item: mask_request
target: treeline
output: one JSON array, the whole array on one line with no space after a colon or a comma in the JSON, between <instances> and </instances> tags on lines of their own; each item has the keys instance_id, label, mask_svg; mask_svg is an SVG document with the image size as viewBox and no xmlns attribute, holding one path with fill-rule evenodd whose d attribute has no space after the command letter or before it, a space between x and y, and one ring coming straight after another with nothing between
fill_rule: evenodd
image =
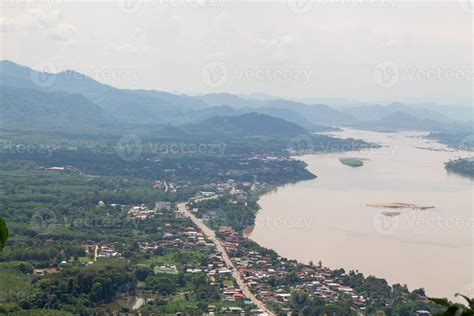
<instances>
[{"instance_id":1,"label":"treeline","mask_svg":"<svg viewBox=\"0 0 474 316\"><path fill-rule=\"evenodd\" d=\"M474 159L472 158L459 158L461 159L452 160L445 163L445 168L447 171L457 173L466 176L470 177L474 177Z\"/></svg>"}]
</instances>

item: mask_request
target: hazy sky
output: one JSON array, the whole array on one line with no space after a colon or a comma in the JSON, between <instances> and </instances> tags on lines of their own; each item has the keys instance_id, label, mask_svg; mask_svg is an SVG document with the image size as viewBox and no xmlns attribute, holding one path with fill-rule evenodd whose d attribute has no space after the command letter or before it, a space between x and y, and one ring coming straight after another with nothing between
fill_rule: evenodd
<instances>
[{"instance_id":1,"label":"hazy sky","mask_svg":"<svg viewBox=\"0 0 474 316\"><path fill-rule=\"evenodd\" d=\"M305 98L335 97L375 102L418 102L433 101L446 104L472 104L472 22L474 7L468 0L452 0L448 2L385 0L318 0L241 2L222 0L158 0L98 1L76 2L53 0L0 0L0 40L2 57L41 70L59 71L70 68L87 74L100 81L120 87L153 89L189 93L229 92L234 93L265 93L282 97Z\"/></svg>"}]
</instances>

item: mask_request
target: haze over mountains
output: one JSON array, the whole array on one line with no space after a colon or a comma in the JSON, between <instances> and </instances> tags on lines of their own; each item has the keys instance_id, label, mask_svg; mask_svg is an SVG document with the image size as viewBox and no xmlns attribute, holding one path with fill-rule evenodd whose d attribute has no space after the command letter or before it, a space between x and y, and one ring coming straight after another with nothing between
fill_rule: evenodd
<instances>
[{"instance_id":1,"label":"haze over mountains","mask_svg":"<svg viewBox=\"0 0 474 316\"><path fill-rule=\"evenodd\" d=\"M273 98L265 99L260 95L242 96L224 93L196 96L182 95L159 91L119 89L102 83L74 71L66 71L55 74L37 72L27 67L18 65L10 61L0 61L0 126L5 129L34 130L59 130L64 129L84 132L104 129L117 130L139 126L167 127L174 126L173 132L181 131L193 134L230 133L237 135L281 134L288 135L298 134L305 130L312 131L324 131L331 130L333 125L382 130L394 130L417 129L433 131L443 131L459 128L467 129L471 128L472 109L467 107L455 107L436 105L409 105L397 103L386 105L364 105L333 107L322 104L309 104L289 100Z\"/></svg>"}]
</instances>

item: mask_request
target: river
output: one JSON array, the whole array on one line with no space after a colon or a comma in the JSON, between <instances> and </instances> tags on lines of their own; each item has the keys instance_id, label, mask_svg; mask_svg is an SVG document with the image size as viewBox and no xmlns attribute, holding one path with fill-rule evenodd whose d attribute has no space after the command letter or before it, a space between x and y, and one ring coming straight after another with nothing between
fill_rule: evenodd
<instances>
[{"instance_id":1,"label":"river","mask_svg":"<svg viewBox=\"0 0 474 316\"><path fill-rule=\"evenodd\" d=\"M423 287L429 296L442 296L452 298L454 293L461 292L474 296L474 262L473 183L471 179L447 173L444 168L444 162L457 157L469 157L470 153L452 150L443 145L423 138L426 133L416 132L382 133L346 129L329 135L342 138L354 137L383 145L383 147L353 152L307 155L299 157L318 178L281 187L261 197L259 201L261 209L257 215L256 224L249 237L263 246L276 250L280 255L305 262L321 260L326 267L360 271L365 274L385 278L391 284L398 283L407 284L410 290ZM366 204L385 204L394 202L409 203L435 207L427 210L399 209L388 209L380 206L371 207ZM345 165L338 160L342 157L355 157L364 159L364 166L355 168Z\"/></svg>"}]
</instances>

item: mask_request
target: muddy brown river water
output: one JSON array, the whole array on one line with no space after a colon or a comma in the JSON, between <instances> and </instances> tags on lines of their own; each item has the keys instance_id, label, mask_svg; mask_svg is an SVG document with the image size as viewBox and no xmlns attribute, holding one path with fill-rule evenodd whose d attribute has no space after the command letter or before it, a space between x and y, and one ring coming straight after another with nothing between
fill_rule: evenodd
<instances>
[{"instance_id":1,"label":"muddy brown river water","mask_svg":"<svg viewBox=\"0 0 474 316\"><path fill-rule=\"evenodd\" d=\"M350 130L330 134L343 138L354 137L381 144L385 147L354 152L309 155L298 157L307 163L310 171L317 175L316 179L282 187L263 196L258 203L262 208L259 212L250 238L265 246L275 250L284 256L305 262L321 260L325 266L355 270L387 279L389 283L407 284L410 290L421 287L426 288L427 295L453 297L454 293L461 292L474 296L474 258L473 183L471 179L447 173L444 168L444 162L457 157L468 157L474 154L460 151L453 151L438 143L424 139L422 132L384 133ZM410 208L384 209L383 204L402 203L435 206L424 210ZM364 166L355 168L345 165L338 160L343 157L355 157L364 159Z\"/></svg>"}]
</instances>

